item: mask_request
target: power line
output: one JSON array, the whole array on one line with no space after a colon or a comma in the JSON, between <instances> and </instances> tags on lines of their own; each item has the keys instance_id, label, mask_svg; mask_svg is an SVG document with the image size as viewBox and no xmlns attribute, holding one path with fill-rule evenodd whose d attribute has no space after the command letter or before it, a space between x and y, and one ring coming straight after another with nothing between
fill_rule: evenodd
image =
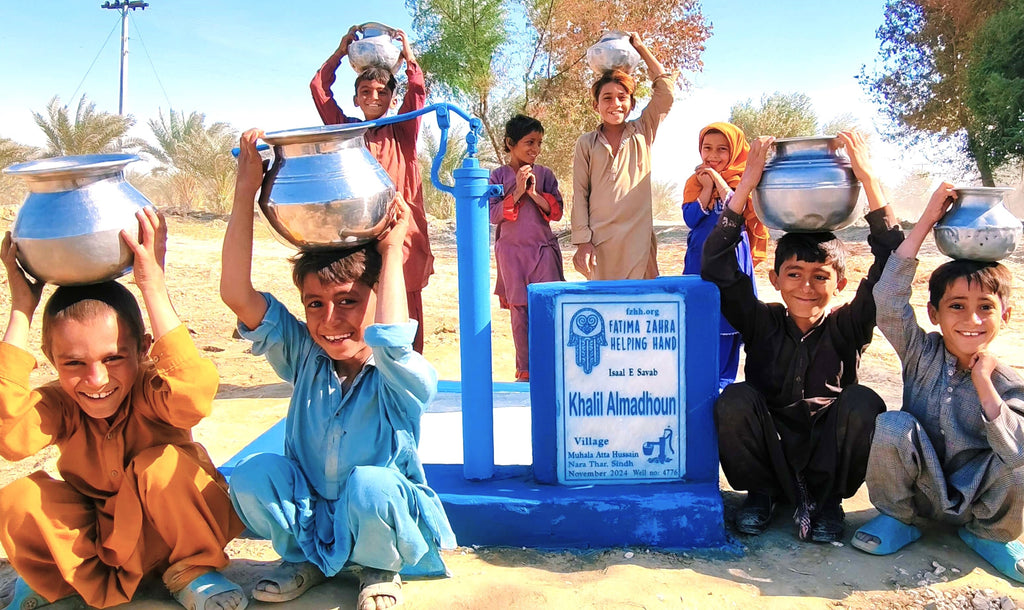
<instances>
[{"instance_id":1,"label":"power line","mask_svg":"<svg viewBox=\"0 0 1024 610\"><path fill-rule=\"evenodd\" d=\"M106 45L116 29L118 24L115 22L92 62L70 98L72 101L84 83Z\"/></svg>"},{"instance_id":2,"label":"power line","mask_svg":"<svg viewBox=\"0 0 1024 610\"><path fill-rule=\"evenodd\" d=\"M169 110L174 107L173 106L170 99L157 71L154 63L148 51L148 48L141 33L141 30L130 13L129 16L135 29L138 33L139 39L147 59L148 60L156 80L168 104Z\"/></svg>"}]
</instances>

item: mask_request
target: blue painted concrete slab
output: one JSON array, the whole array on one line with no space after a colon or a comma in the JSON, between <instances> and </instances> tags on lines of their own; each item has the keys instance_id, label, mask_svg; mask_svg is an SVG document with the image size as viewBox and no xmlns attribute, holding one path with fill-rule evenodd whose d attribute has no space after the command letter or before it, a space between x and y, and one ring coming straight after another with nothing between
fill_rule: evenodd
<instances>
[{"instance_id":1,"label":"blue painted concrete slab","mask_svg":"<svg viewBox=\"0 0 1024 610\"><path fill-rule=\"evenodd\" d=\"M469 481L464 478L461 464L426 463L425 468L428 482L440 495L461 545L527 546L541 548L598 548L616 546L648 546L671 549L709 548L735 550L723 529L721 496L717 482L636 485L609 487L545 485L535 482L530 465L496 466L494 478L482 481ZM282 453L286 421L280 420L219 468L229 478L234 466L246 456L261 452ZM529 403L526 383L495 383L496 394L511 402L518 395L522 406ZM461 390L459 382L439 382L439 397L446 402L457 401ZM523 453L528 459L529 449L523 446ZM457 437L461 431L452 429L451 434Z\"/></svg>"}]
</instances>

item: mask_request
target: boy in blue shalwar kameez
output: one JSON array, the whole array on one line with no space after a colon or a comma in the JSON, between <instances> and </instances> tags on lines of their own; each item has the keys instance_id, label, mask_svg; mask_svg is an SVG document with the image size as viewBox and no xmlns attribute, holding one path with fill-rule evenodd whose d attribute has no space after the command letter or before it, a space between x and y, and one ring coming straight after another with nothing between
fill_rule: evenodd
<instances>
[{"instance_id":1,"label":"boy in blue shalwar kameez","mask_svg":"<svg viewBox=\"0 0 1024 610\"><path fill-rule=\"evenodd\" d=\"M437 494L427 486L417 450L421 414L436 392L436 373L430 364L411 348L417 323L409 321L402 267L402 246L410 216L406 204L400 203L394 228L377 244L354 250L299 254L293 260L293 278L302 295L306 323L297 320L274 296L256 291L251 284L253 202L264 172L254 143L260 132L250 129L241 138L234 204L223 247L221 297L239 318L239 333L253 341L253 355L265 355L277 373L294 386L286 422L285 455L257 454L237 465L231 477L231 498L241 518L251 531L270 539L284 561L257 583L253 596L262 601L289 601L352 563L361 567L359 610L385 609L401 602L400 572L441 575L446 571L438 550L456 546L455 538Z\"/></svg>"}]
</instances>

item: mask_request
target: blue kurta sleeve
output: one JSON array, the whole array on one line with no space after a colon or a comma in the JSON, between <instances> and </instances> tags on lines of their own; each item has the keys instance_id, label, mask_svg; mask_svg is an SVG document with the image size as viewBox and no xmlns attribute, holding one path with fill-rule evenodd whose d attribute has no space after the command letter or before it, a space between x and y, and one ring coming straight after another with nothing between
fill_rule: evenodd
<instances>
[{"instance_id":1,"label":"blue kurta sleeve","mask_svg":"<svg viewBox=\"0 0 1024 610\"><path fill-rule=\"evenodd\" d=\"M252 355L265 355L274 370L281 378L294 386L299 363L309 357L312 349L315 344L305 325L287 310L281 302L268 293L261 293L267 303L267 310L260 325L251 330L239 322L238 331L242 337L253 342Z\"/></svg>"},{"instance_id":2,"label":"blue kurta sleeve","mask_svg":"<svg viewBox=\"0 0 1024 610\"><path fill-rule=\"evenodd\" d=\"M412 341L415 335L417 326L415 321L398 324L375 324L367 328L364 334L365 341L373 349L374 365L382 378L380 391L388 409L398 411L417 425L422 413L435 396L437 388L437 378L436 371L423 356L412 349Z\"/></svg>"},{"instance_id":3,"label":"blue kurta sleeve","mask_svg":"<svg viewBox=\"0 0 1024 610\"><path fill-rule=\"evenodd\" d=\"M699 201L687 202L682 205L682 213L684 221L688 228L692 229L696 228L699 224L710 216L710 212L703 209Z\"/></svg>"}]
</instances>

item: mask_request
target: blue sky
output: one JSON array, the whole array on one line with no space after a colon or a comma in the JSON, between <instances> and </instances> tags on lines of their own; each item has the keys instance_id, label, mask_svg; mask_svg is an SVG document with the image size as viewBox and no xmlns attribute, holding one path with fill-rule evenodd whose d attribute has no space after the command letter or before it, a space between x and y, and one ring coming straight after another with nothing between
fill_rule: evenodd
<instances>
[{"instance_id":1,"label":"blue sky","mask_svg":"<svg viewBox=\"0 0 1024 610\"><path fill-rule=\"evenodd\" d=\"M131 12L126 111L139 121L134 135L149 137L145 122L170 106L177 110L206 112L209 120L225 120L240 129L258 125L269 130L315 125L320 122L307 92L310 78L350 25L374 20L410 30L410 18L401 0L341 1L293 4L263 0L150 0L148 9ZM704 72L685 75L693 86L679 97L655 149L655 172L668 176L696 164L696 134L702 125L727 118L731 104L777 91L808 93L822 121L850 111L867 127L878 119L854 78L863 64L873 64L879 47L874 34L882 20L884 0L851 0L843 3L797 0L708 0L702 8L714 28L704 56ZM31 110L41 111L55 93L70 105L84 92L102 110L116 112L118 88L119 12L100 8L101 0L55 0L43 3L4 2L0 11L0 68L0 136L40 146L44 138L32 121ZM339 74L340 99L347 99L353 75L346 65Z\"/></svg>"}]
</instances>

